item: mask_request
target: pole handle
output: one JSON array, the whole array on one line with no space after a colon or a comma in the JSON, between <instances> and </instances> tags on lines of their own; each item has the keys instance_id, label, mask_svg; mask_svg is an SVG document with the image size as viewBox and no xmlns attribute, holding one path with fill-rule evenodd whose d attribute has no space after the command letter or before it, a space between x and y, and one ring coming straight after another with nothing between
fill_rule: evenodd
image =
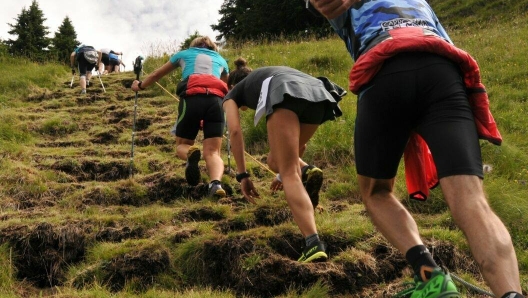
<instances>
[{"instance_id":1,"label":"pole handle","mask_svg":"<svg viewBox=\"0 0 528 298\"><path fill-rule=\"evenodd\" d=\"M142 62L144 58L141 56L137 56L134 63L134 72L136 75L136 80L140 80L139 79L142 69L143 65L143 62Z\"/></svg>"}]
</instances>

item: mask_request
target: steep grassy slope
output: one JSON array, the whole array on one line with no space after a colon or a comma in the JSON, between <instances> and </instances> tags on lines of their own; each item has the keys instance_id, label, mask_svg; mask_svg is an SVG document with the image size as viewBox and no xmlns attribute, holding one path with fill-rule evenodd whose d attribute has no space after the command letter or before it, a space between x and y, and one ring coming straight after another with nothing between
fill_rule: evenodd
<instances>
[{"instance_id":1,"label":"steep grassy slope","mask_svg":"<svg viewBox=\"0 0 528 298\"><path fill-rule=\"evenodd\" d=\"M329 245L330 260L324 263L300 264L296 262L302 240L282 194L268 191L272 175L256 161L265 161L267 147L264 127L251 125L251 112L243 115L249 154L247 160L262 196L257 205L250 205L242 198L232 172L222 178L229 196L219 201L206 198L205 164L201 161L202 183L195 187L188 186L183 177L184 163L175 157L174 141L168 132L175 120L177 99L173 95L177 73L160 81L165 90L156 86L139 94L134 159L130 159L135 93L127 89L134 77L132 73L114 74L102 77L106 92L102 88L98 78L94 77L86 95L80 96L77 80L70 89L71 74L59 66L34 64L1 56L0 82L0 267L0 297L272 297L387 297L401 289L410 272L403 257L380 236L370 223L361 203L355 179L352 136L356 97L349 93L341 103L345 114L338 121L323 124L309 144L306 159L322 168L325 174L321 204L323 208L317 210L316 219L321 236ZM491 204L510 229L517 249L524 288L528 283L528 178L527 103L528 93L527 66L528 46L522 36L528 36L528 29L521 19L513 19L470 34L465 30L453 31L452 37L458 45L476 56L482 69L483 81L489 91L492 108L504 138L501 148L482 142L485 163L492 167L484 180ZM351 60L338 39L246 45L222 52L231 62L239 56L247 58L251 66L288 65L315 75L325 75L345 87ZM397 187L403 202L416 216L423 236L437 260L458 276L486 289L461 232L455 227L438 189L426 203L408 201L401 170ZM148 59L144 71L150 72L167 59ZM467 297L480 297L464 287L460 287ZM225 165L235 166L224 151Z\"/></svg>"}]
</instances>

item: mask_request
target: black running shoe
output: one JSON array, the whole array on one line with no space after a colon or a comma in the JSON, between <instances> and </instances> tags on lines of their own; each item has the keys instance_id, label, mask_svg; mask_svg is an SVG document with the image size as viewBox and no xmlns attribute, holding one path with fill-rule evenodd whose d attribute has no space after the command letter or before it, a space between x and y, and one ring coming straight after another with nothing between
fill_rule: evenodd
<instances>
[{"instance_id":1,"label":"black running shoe","mask_svg":"<svg viewBox=\"0 0 528 298\"><path fill-rule=\"evenodd\" d=\"M314 208L318 207L319 201L319 194L323 181L323 174L322 170L312 165L307 165L302 168L302 181L305 188L308 194Z\"/></svg>"},{"instance_id":2,"label":"black running shoe","mask_svg":"<svg viewBox=\"0 0 528 298\"><path fill-rule=\"evenodd\" d=\"M311 246L307 247L304 248L302 253L298 261L301 262L305 263L315 261L315 260L320 261L324 261L328 259L328 257L326 253L326 246L324 242L321 241L316 243Z\"/></svg>"},{"instance_id":3,"label":"black running shoe","mask_svg":"<svg viewBox=\"0 0 528 298\"><path fill-rule=\"evenodd\" d=\"M201 155L199 147L195 146L191 146L187 154L187 161L185 171L185 177L188 184L192 186L196 186L200 182L201 176L198 164L200 160Z\"/></svg>"}]
</instances>

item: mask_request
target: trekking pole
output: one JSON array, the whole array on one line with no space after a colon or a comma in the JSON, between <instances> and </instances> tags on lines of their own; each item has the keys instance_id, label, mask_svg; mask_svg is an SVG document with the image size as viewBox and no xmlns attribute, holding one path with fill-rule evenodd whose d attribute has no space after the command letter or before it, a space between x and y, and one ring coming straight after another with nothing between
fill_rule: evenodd
<instances>
[{"instance_id":1,"label":"trekking pole","mask_svg":"<svg viewBox=\"0 0 528 298\"><path fill-rule=\"evenodd\" d=\"M466 287L467 288L477 293L491 297L495 297L495 295L483 289L464 280L462 278L451 272L449 272L451 276L453 279L454 280L460 283Z\"/></svg>"},{"instance_id":2,"label":"trekking pole","mask_svg":"<svg viewBox=\"0 0 528 298\"><path fill-rule=\"evenodd\" d=\"M133 176L134 151L134 139L136 127L137 104L138 95L138 91L136 91L135 94L134 110L133 123L132 139L131 144L131 152L130 169L129 174L130 172L130 176ZM139 79L142 68L142 62L143 58L142 56L138 56L133 64L134 70L135 75L136 73L136 80L140 80Z\"/></svg>"},{"instance_id":3,"label":"trekking pole","mask_svg":"<svg viewBox=\"0 0 528 298\"><path fill-rule=\"evenodd\" d=\"M231 173L230 156L231 158L230 145L230 141L229 130L227 128L227 120L226 123L226 141L227 139L226 147L227 151L228 163L227 174Z\"/></svg>"},{"instance_id":4,"label":"trekking pole","mask_svg":"<svg viewBox=\"0 0 528 298\"><path fill-rule=\"evenodd\" d=\"M104 92L106 92L104 85L101 79L101 75L98 69L97 71L98 77L99 79Z\"/></svg>"},{"instance_id":5,"label":"trekking pole","mask_svg":"<svg viewBox=\"0 0 528 298\"><path fill-rule=\"evenodd\" d=\"M76 69L72 68L72 77L70 85L70 88L72 88L74 79L75 77L75 70Z\"/></svg>"}]
</instances>

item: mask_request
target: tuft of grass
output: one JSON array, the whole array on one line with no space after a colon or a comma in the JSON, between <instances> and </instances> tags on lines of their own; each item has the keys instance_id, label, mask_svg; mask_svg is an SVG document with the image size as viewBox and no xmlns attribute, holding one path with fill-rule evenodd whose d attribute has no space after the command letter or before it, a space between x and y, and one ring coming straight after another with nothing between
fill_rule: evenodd
<instances>
[{"instance_id":1,"label":"tuft of grass","mask_svg":"<svg viewBox=\"0 0 528 298\"><path fill-rule=\"evenodd\" d=\"M0 247L0 267L4 269L0 273L0 296L5 297L16 297L16 284L15 277L16 269L13 265L12 260L12 248L10 248L8 244L2 244Z\"/></svg>"},{"instance_id":2,"label":"tuft of grass","mask_svg":"<svg viewBox=\"0 0 528 298\"><path fill-rule=\"evenodd\" d=\"M40 133L48 135L57 136L63 136L74 132L78 130L78 126L76 122L68 119L63 115L58 115L52 118L47 119L43 122L39 130Z\"/></svg>"},{"instance_id":3,"label":"tuft of grass","mask_svg":"<svg viewBox=\"0 0 528 298\"><path fill-rule=\"evenodd\" d=\"M16 114L8 110L4 110L0 109L0 142L5 143L9 142L14 143L21 144L26 143L32 139L31 135L20 122L16 120Z\"/></svg>"},{"instance_id":4,"label":"tuft of grass","mask_svg":"<svg viewBox=\"0 0 528 298\"><path fill-rule=\"evenodd\" d=\"M311 298L326 297L330 297L330 287L322 281L318 279L313 285L306 289L296 287L292 285L285 295L277 296L283 298Z\"/></svg>"}]
</instances>

